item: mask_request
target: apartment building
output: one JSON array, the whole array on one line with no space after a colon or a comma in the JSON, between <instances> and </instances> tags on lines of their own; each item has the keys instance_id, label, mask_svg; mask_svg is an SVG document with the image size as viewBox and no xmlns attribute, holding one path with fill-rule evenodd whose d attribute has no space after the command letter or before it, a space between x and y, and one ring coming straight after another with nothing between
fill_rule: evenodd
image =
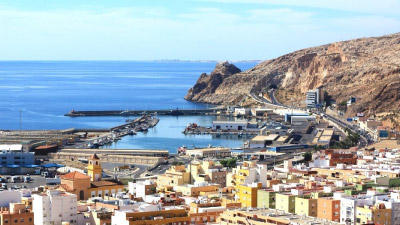
<instances>
[{"instance_id":1,"label":"apartment building","mask_svg":"<svg viewBox=\"0 0 400 225\"><path fill-rule=\"evenodd\" d=\"M192 162L190 166L189 167L190 172L191 180L192 183L196 181L199 182L207 182L217 184L219 184L221 188L226 186L226 178L227 170L221 164L217 164L215 161L207 160L208 161L197 162L199 161Z\"/></svg>"},{"instance_id":2,"label":"apartment building","mask_svg":"<svg viewBox=\"0 0 400 225\"><path fill-rule=\"evenodd\" d=\"M115 211L115 213L112 217L111 221L111 225L165 225L169 224L182 225L189 225L190 219L188 212L184 209L170 209L166 210L150 211L145 212L135 211Z\"/></svg>"},{"instance_id":3,"label":"apartment building","mask_svg":"<svg viewBox=\"0 0 400 225\"><path fill-rule=\"evenodd\" d=\"M34 194L33 197L32 210L34 214L34 223L44 225L60 225L64 222L67 222L71 225L77 225L77 196L66 192L62 192L57 190L47 190L46 193L40 194Z\"/></svg>"},{"instance_id":4,"label":"apartment building","mask_svg":"<svg viewBox=\"0 0 400 225\"><path fill-rule=\"evenodd\" d=\"M25 205L22 203L9 203L9 208L5 208L1 207L0 210L0 225L13 225L17 224L30 225L34 225L34 216L33 212L27 211Z\"/></svg>"},{"instance_id":5,"label":"apartment building","mask_svg":"<svg viewBox=\"0 0 400 225\"><path fill-rule=\"evenodd\" d=\"M169 168L164 174L158 176L157 178L157 182L158 188L162 189L163 188L171 188L171 187L185 184L189 184L190 180L190 173L186 170L185 165L174 165Z\"/></svg>"},{"instance_id":6,"label":"apartment building","mask_svg":"<svg viewBox=\"0 0 400 225\"><path fill-rule=\"evenodd\" d=\"M318 203L318 208L317 217L319 218L337 222L340 222L340 200L338 200L328 197L324 197L326 198L318 198L317 205Z\"/></svg>"}]
</instances>

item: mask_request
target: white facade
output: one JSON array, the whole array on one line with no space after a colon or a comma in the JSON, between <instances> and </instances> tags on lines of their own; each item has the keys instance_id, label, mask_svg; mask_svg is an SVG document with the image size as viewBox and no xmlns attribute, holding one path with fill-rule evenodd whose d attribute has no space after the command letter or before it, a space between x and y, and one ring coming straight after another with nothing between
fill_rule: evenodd
<instances>
[{"instance_id":1,"label":"white facade","mask_svg":"<svg viewBox=\"0 0 400 225\"><path fill-rule=\"evenodd\" d=\"M77 198L75 194L66 193L55 190L49 190L44 194L34 194L33 197L32 207L34 214L34 225L60 225L64 222L69 222L70 225L77 225Z\"/></svg>"},{"instance_id":2,"label":"white facade","mask_svg":"<svg viewBox=\"0 0 400 225\"><path fill-rule=\"evenodd\" d=\"M251 111L251 109L249 108L235 108L235 115L240 116L250 115Z\"/></svg>"},{"instance_id":3,"label":"white facade","mask_svg":"<svg viewBox=\"0 0 400 225\"><path fill-rule=\"evenodd\" d=\"M306 103L308 108L312 108L316 107L317 104L320 104L320 93L319 89L314 89L316 90L311 90L307 91L306 96L306 98L305 103Z\"/></svg>"},{"instance_id":4,"label":"white facade","mask_svg":"<svg viewBox=\"0 0 400 225\"><path fill-rule=\"evenodd\" d=\"M151 180L145 180L147 181L137 182L136 183L130 182L128 183L129 193L136 196L136 197L140 197L143 199L145 199L146 195L146 185L153 185L155 182Z\"/></svg>"},{"instance_id":5,"label":"white facade","mask_svg":"<svg viewBox=\"0 0 400 225\"><path fill-rule=\"evenodd\" d=\"M9 207L9 203L17 203L21 202L22 193L21 191L13 190L3 190L5 191L0 191L0 207Z\"/></svg>"},{"instance_id":6,"label":"white facade","mask_svg":"<svg viewBox=\"0 0 400 225\"><path fill-rule=\"evenodd\" d=\"M249 175L245 177L244 183L242 184L246 185L249 185L255 183L262 183L262 187L266 188L267 178L267 165L256 165L258 166L249 168ZM237 168L233 169L236 170L237 170Z\"/></svg>"},{"instance_id":7,"label":"white facade","mask_svg":"<svg viewBox=\"0 0 400 225\"><path fill-rule=\"evenodd\" d=\"M126 215L128 213L132 211L124 211L116 210L111 218L111 224L114 225L129 225L129 221L127 220Z\"/></svg>"},{"instance_id":8,"label":"white facade","mask_svg":"<svg viewBox=\"0 0 400 225\"><path fill-rule=\"evenodd\" d=\"M247 128L247 121L213 121L213 127L212 125L213 130L246 130Z\"/></svg>"}]
</instances>

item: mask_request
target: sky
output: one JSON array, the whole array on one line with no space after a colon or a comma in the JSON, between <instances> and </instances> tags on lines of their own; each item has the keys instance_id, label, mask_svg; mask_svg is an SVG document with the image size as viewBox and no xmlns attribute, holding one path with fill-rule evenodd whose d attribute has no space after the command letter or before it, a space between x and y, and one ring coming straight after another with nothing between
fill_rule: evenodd
<instances>
[{"instance_id":1,"label":"sky","mask_svg":"<svg viewBox=\"0 0 400 225\"><path fill-rule=\"evenodd\" d=\"M146 60L169 59L194 60L267 60L303 48L361 37L378 36L400 32L400 0L242 0L0 0L0 60Z\"/></svg>"}]
</instances>

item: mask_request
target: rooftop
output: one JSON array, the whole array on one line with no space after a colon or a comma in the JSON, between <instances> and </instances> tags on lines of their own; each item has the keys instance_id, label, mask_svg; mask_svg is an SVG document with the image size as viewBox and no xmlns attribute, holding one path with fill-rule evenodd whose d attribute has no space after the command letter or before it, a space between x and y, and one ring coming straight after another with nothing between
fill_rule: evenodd
<instances>
[{"instance_id":1,"label":"rooftop","mask_svg":"<svg viewBox=\"0 0 400 225\"><path fill-rule=\"evenodd\" d=\"M82 173L75 171L76 172L72 172L61 176L61 179L67 179L71 180L82 179L90 179L90 176L88 176Z\"/></svg>"}]
</instances>

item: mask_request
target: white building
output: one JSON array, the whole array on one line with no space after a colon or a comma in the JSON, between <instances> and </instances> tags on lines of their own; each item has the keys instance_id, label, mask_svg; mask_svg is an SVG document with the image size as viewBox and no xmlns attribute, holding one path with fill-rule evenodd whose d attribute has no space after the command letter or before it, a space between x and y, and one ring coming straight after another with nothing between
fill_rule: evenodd
<instances>
[{"instance_id":1,"label":"white building","mask_svg":"<svg viewBox=\"0 0 400 225\"><path fill-rule=\"evenodd\" d=\"M151 190L147 190L156 184L155 183L153 180L147 180L143 181L140 181L135 183L133 182L129 182L128 185L129 193L136 196L136 197L140 197L144 200L146 196L150 191Z\"/></svg>"},{"instance_id":2,"label":"white building","mask_svg":"<svg viewBox=\"0 0 400 225\"><path fill-rule=\"evenodd\" d=\"M246 130L248 122L246 120L240 121L241 120L237 121L213 121L213 127L212 125L213 130L224 130L222 131L231 130Z\"/></svg>"},{"instance_id":3,"label":"white building","mask_svg":"<svg viewBox=\"0 0 400 225\"><path fill-rule=\"evenodd\" d=\"M251 114L251 109L249 108L235 108L235 110L234 114L237 116L246 116Z\"/></svg>"},{"instance_id":4,"label":"white building","mask_svg":"<svg viewBox=\"0 0 400 225\"><path fill-rule=\"evenodd\" d=\"M306 96L306 98L305 103L307 104L307 108L315 108L316 106L316 105L320 104L320 90L318 89L314 89L316 90L311 90L307 91Z\"/></svg>"},{"instance_id":5,"label":"white building","mask_svg":"<svg viewBox=\"0 0 400 225\"><path fill-rule=\"evenodd\" d=\"M267 180L267 165L261 164L256 164L253 160L252 162L246 161L245 160L244 164L238 167L233 169L232 173L241 175L240 172L241 169L248 169L249 171L248 177L247 175L246 177L245 175L243 184L245 185L249 185L255 183L262 183L262 187L266 188ZM230 180L232 176L227 175L227 185L229 182L229 178Z\"/></svg>"},{"instance_id":6,"label":"white building","mask_svg":"<svg viewBox=\"0 0 400 225\"><path fill-rule=\"evenodd\" d=\"M67 222L71 225L77 225L77 198L75 194L66 193L56 190L49 190L44 194L34 194L33 197L32 207L34 214L34 225L60 225L64 222Z\"/></svg>"},{"instance_id":7,"label":"white building","mask_svg":"<svg viewBox=\"0 0 400 225\"><path fill-rule=\"evenodd\" d=\"M371 196L367 196L351 197L346 196L341 198L340 199L340 223L345 223L356 224L356 219L357 215L356 212L356 208L365 205L369 205L373 204L373 200Z\"/></svg>"},{"instance_id":8,"label":"white building","mask_svg":"<svg viewBox=\"0 0 400 225\"><path fill-rule=\"evenodd\" d=\"M120 210L116 210L111 218L111 224L114 225L129 225L130 223L128 219L127 218L127 214L129 214L133 212L146 212L157 211L161 211L161 205L155 204L150 204L144 203L146 204L141 204L138 210L125 210L127 211Z\"/></svg>"},{"instance_id":9,"label":"white building","mask_svg":"<svg viewBox=\"0 0 400 225\"><path fill-rule=\"evenodd\" d=\"M9 207L9 204L12 203L17 203L21 202L22 194L22 192L21 191L13 190L3 190L5 191L0 191L0 207Z\"/></svg>"}]
</instances>

